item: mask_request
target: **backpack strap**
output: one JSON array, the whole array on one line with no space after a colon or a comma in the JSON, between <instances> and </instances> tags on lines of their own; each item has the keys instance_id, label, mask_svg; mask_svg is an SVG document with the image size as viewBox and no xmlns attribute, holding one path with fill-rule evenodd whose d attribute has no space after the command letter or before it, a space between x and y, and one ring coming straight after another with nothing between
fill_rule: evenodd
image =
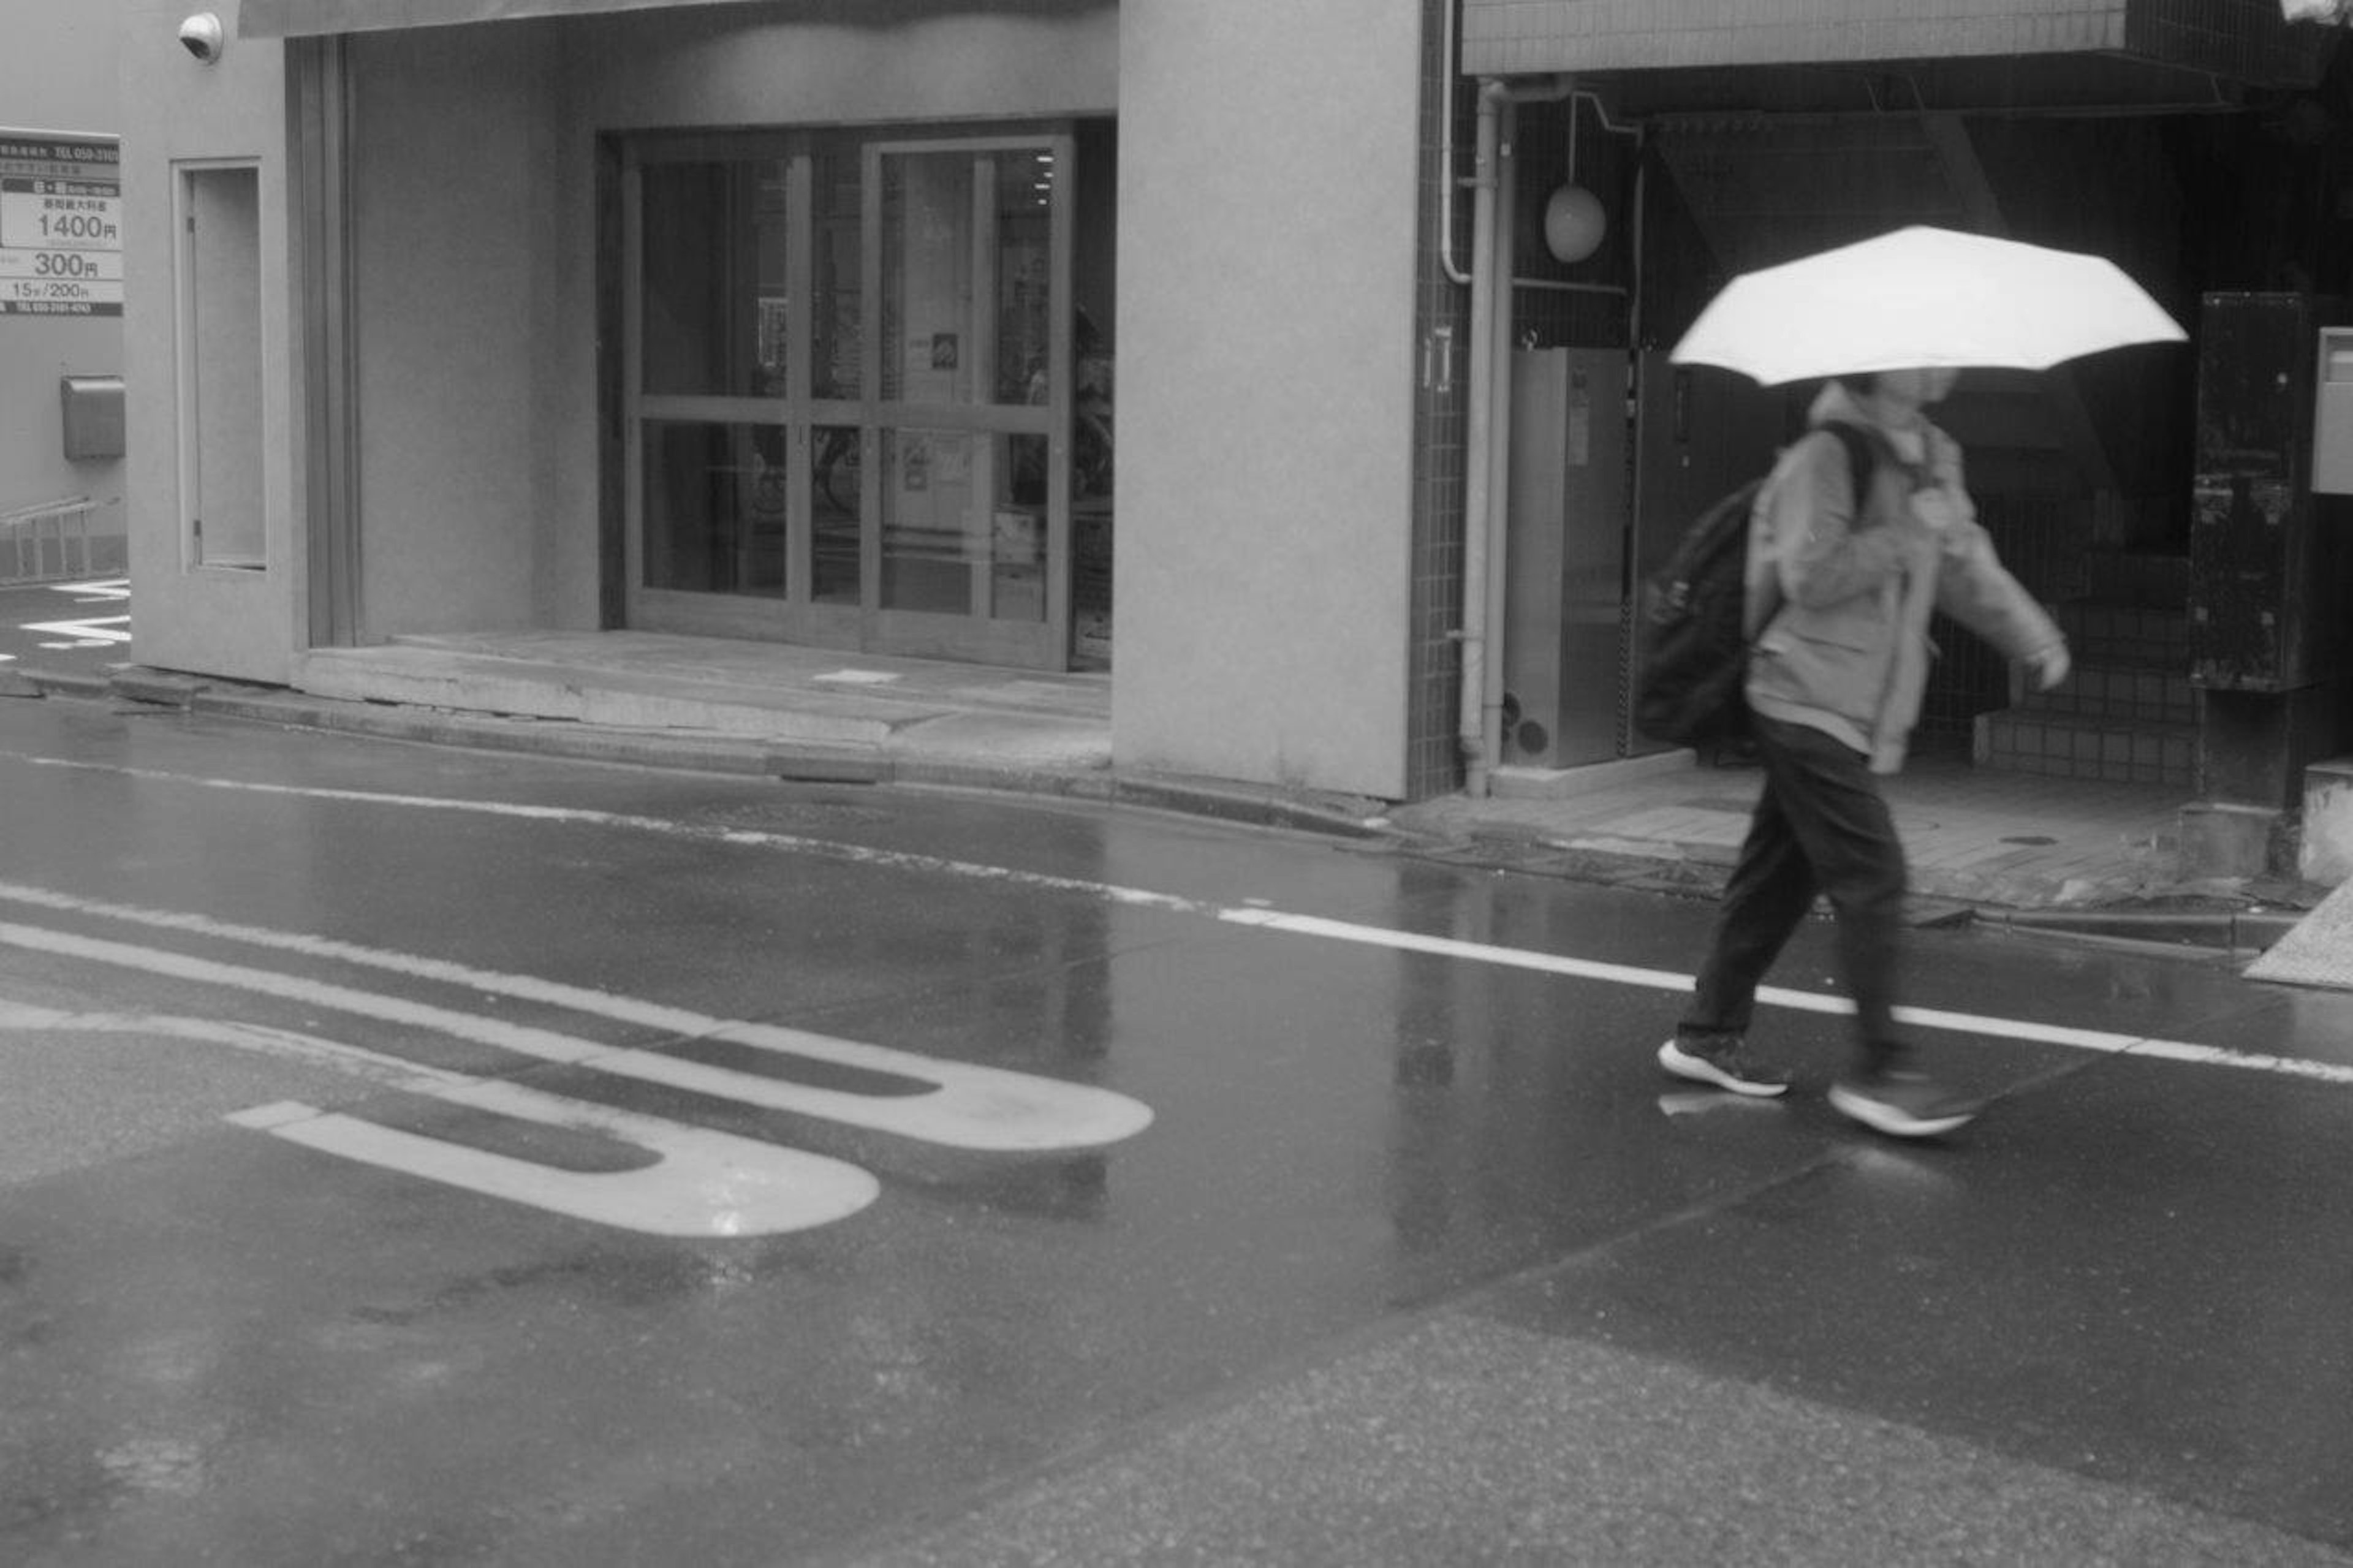
<instances>
[{"instance_id":1,"label":"backpack strap","mask_svg":"<svg viewBox=\"0 0 2353 1568\"><path fill-rule=\"evenodd\" d=\"M1858 526L1865 510L1870 483L1875 476L1881 456L1901 466L1903 461L1879 435L1842 421L1830 419L1813 428L1833 434L1848 456L1852 493L1856 502ZM1760 616L1755 617L1756 628L1747 639L1752 647L1785 609L1775 578L1768 577L1769 602ZM1768 504L1770 484L1758 486L1757 504L1760 508Z\"/></svg>"},{"instance_id":2,"label":"backpack strap","mask_svg":"<svg viewBox=\"0 0 2353 1568\"><path fill-rule=\"evenodd\" d=\"M1847 453L1850 468L1851 489L1857 505L1856 525L1862 525L1870 487L1882 455L1902 467L1902 461L1881 436L1841 420L1828 420L1817 428L1826 429L1837 437Z\"/></svg>"}]
</instances>

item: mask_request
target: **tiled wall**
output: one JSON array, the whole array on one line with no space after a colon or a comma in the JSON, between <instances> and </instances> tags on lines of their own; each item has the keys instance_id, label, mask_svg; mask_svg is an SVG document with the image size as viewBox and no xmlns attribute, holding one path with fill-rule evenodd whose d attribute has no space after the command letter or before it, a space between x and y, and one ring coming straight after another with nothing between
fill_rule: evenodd
<instances>
[{"instance_id":1,"label":"tiled wall","mask_svg":"<svg viewBox=\"0 0 2353 1568\"><path fill-rule=\"evenodd\" d=\"M2311 85L2318 80L2333 45L2332 27L2286 25L2279 0L2133 0L2129 7L2126 48L2174 64L2277 85Z\"/></svg>"},{"instance_id":2,"label":"tiled wall","mask_svg":"<svg viewBox=\"0 0 2353 1568\"><path fill-rule=\"evenodd\" d=\"M2031 714L2007 716L1980 762L2001 771L2089 780L2191 787L2195 777L2196 742L2188 731L2093 729L2072 724L2063 716L2041 717Z\"/></svg>"},{"instance_id":3,"label":"tiled wall","mask_svg":"<svg viewBox=\"0 0 2353 1568\"><path fill-rule=\"evenodd\" d=\"M1458 742L1461 645L1451 635L1461 624L1469 308L1468 290L1445 277L1436 237L1441 190L1441 114L1453 114L1456 167L1467 173L1472 162L1475 119L1473 91L1459 78L1449 85L1444 73L1444 32L1453 9L1448 0L1425 0L1419 121L1422 171L1416 279L1416 339L1421 346L1414 420L1411 644L1407 731L1409 795L1417 799L1451 793L1463 782ZM1471 246L1471 193L1458 190L1454 205L1454 260L1467 270ZM1451 349L1443 356L1435 350L1442 331Z\"/></svg>"}]
</instances>

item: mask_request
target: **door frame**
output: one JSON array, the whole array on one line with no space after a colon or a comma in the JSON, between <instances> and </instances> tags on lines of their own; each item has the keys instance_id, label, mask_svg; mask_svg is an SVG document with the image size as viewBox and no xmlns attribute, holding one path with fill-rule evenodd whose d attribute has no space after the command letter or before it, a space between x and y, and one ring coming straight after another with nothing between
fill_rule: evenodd
<instances>
[{"instance_id":1,"label":"door frame","mask_svg":"<svg viewBox=\"0 0 2353 1568\"><path fill-rule=\"evenodd\" d=\"M1071 659L1071 431L1074 397L1075 132L1068 121L977 126L967 132L889 126L630 134L615 138L619 350L612 358L616 451L607 472L620 492L607 503L620 534L606 559L621 579L608 601L628 628L787 642L882 654L944 658L1017 668L1065 669ZM796 364L781 396L647 394L643 390L643 169L654 163L777 157L787 164L787 343L812 345L816 195L812 172L821 139L853 137L860 173L860 384L856 398L818 397L807 363ZM1054 174L1048 205L1048 374L1045 404L999 403L985 384L965 403L883 397L883 160L894 156L969 153L976 161L1028 149L1052 156ZM884 458L910 431L969 436L984 446L1007 434L1044 437L1046 456L1042 617L1002 620L986 615L994 568L984 549L996 513L987 495L967 520L965 564L973 575L975 613L960 615L884 605ZM644 427L659 418L762 424L781 427L786 438L785 593L762 595L646 587ZM858 604L814 599L816 431L855 427L860 458ZM994 337L994 209L988 180L975 177L970 337Z\"/></svg>"}]
</instances>

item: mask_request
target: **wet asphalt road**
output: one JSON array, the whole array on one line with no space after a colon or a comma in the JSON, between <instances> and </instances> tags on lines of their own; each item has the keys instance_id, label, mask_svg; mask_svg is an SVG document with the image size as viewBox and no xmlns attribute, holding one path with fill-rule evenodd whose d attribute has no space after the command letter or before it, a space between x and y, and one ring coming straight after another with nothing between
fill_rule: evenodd
<instances>
[{"instance_id":1,"label":"wet asphalt road","mask_svg":"<svg viewBox=\"0 0 2353 1568\"><path fill-rule=\"evenodd\" d=\"M0 585L0 673L30 668L100 677L132 659L129 579L100 574L69 581Z\"/></svg>"},{"instance_id":2,"label":"wet asphalt road","mask_svg":"<svg viewBox=\"0 0 2353 1568\"><path fill-rule=\"evenodd\" d=\"M810 788L468 754L50 700L0 709L0 1560L48 1563L1043 1562L2348 1561L2353 1522L2353 997L2252 986L2214 967L1950 932L1921 937L1915 1002L1993 1020L1926 1036L1949 1076L2003 1098L1986 1121L1942 1146L1895 1145L1848 1129L1820 1105L1842 1020L1785 1006L1759 1032L1803 1073L1788 1104L1737 1103L1662 1081L1650 1058L1706 923L1704 907L1153 816L931 794ZM1824 992L1829 931L1810 927L1774 979ZM2174 1041L2170 1059L2053 1042L2053 1026Z\"/></svg>"}]
</instances>

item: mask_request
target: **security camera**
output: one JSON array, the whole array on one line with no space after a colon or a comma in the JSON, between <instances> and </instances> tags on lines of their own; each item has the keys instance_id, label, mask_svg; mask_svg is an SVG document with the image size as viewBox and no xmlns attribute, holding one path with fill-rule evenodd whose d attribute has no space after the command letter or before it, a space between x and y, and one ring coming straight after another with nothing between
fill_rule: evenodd
<instances>
[{"instance_id":1,"label":"security camera","mask_svg":"<svg viewBox=\"0 0 2353 1568\"><path fill-rule=\"evenodd\" d=\"M181 24L178 35L180 43L199 61L209 64L216 61L224 52L226 41L223 26L217 15L211 11L191 15Z\"/></svg>"}]
</instances>

